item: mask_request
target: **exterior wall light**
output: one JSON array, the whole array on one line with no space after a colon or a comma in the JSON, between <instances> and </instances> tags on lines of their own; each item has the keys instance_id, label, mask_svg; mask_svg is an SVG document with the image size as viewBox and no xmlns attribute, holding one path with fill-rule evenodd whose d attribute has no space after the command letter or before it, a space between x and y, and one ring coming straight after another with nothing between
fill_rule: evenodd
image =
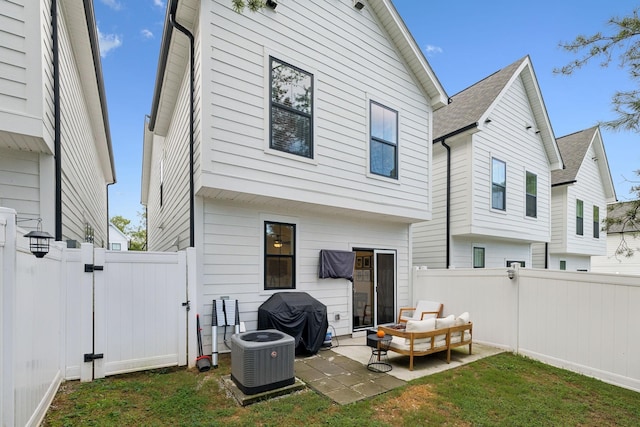
<instances>
[{"instance_id":1,"label":"exterior wall light","mask_svg":"<svg viewBox=\"0 0 640 427\"><path fill-rule=\"evenodd\" d=\"M50 248L49 240L55 238L47 232L41 230L41 226L42 218L25 218L21 219L16 217L16 223L20 222L31 221L38 221L37 230L33 230L23 236L29 238L29 242L30 252L38 258L42 258L48 253Z\"/></svg>"},{"instance_id":2,"label":"exterior wall light","mask_svg":"<svg viewBox=\"0 0 640 427\"><path fill-rule=\"evenodd\" d=\"M363 1L357 0L353 0L353 6L358 10L362 10L364 7L365 6Z\"/></svg>"},{"instance_id":3,"label":"exterior wall light","mask_svg":"<svg viewBox=\"0 0 640 427\"><path fill-rule=\"evenodd\" d=\"M508 277L510 280L514 279L515 275L515 270L513 269L508 269L507 272Z\"/></svg>"}]
</instances>

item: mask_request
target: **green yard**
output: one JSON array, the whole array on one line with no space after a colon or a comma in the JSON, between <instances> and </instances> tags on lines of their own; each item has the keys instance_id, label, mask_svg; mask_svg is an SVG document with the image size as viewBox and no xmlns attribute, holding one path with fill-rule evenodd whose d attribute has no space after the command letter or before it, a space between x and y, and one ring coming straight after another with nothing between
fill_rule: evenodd
<instances>
[{"instance_id":1,"label":"green yard","mask_svg":"<svg viewBox=\"0 0 640 427\"><path fill-rule=\"evenodd\" d=\"M337 426L427 426L431 425L528 426L601 426L606 425L637 426L640 419L640 394L508 353L503 353L461 367L413 381L402 387L371 399L344 406L336 405L328 398L310 390L244 407L239 407L221 386L221 376L229 374L229 357L221 357L219 369L200 374L196 370L168 369L112 377L90 383L68 382L61 387L45 419L44 426L254 426L330 425Z\"/></svg>"}]
</instances>

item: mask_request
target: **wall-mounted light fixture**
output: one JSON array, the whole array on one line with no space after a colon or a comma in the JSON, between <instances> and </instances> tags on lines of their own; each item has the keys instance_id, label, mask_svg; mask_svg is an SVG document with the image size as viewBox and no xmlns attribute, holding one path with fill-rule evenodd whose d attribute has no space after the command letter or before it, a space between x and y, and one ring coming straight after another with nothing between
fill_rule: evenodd
<instances>
[{"instance_id":1,"label":"wall-mounted light fixture","mask_svg":"<svg viewBox=\"0 0 640 427\"><path fill-rule=\"evenodd\" d=\"M353 7L354 7L358 10L362 10L364 7L365 6L363 1L359 0L353 0Z\"/></svg>"},{"instance_id":2,"label":"wall-mounted light fixture","mask_svg":"<svg viewBox=\"0 0 640 427\"><path fill-rule=\"evenodd\" d=\"M492 123L490 122L493 121L489 118L488 118L483 122L486 124Z\"/></svg>"},{"instance_id":3,"label":"wall-mounted light fixture","mask_svg":"<svg viewBox=\"0 0 640 427\"><path fill-rule=\"evenodd\" d=\"M526 129L528 130L532 128L532 125L526 125Z\"/></svg>"},{"instance_id":4,"label":"wall-mounted light fixture","mask_svg":"<svg viewBox=\"0 0 640 427\"><path fill-rule=\"evenodd\" d=\"M267 6L273 9L275 9L276 8L278 4L276 0L267 0L266 3Z\"/></svg>"},{"instance_id":5,"label":"wall-mounted light fixture","mask_svg":"<svg viewBox=\"0 0 640 427\"><path fill-rule=\"evenodd\" d=\"M29 238L29 245L31 253L38 258L42 258L49 252L50 248L49 240L55 238L47 232L41 230L41 226L42 218L36 218L33 219L29 218L16 218L16 223L20 222L33 221L38 221L37 230L33 230L23 236Z\"/></svg>"},{"instance_id":6,"label":"wall-mounted light fixture","mask_svg":"<svg viewBox=\"0 0 640 427\"><path fill-rule=\"evenodd\" d=\"M508 277L510 280L514 279L515 275L515 270L513 269L508 269L507 272Z\"/></svg>"}]
</instances>

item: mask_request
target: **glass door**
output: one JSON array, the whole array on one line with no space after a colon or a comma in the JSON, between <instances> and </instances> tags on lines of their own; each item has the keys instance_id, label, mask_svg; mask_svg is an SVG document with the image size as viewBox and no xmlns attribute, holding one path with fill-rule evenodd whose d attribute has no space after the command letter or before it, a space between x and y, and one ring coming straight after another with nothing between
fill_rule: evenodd
<instances>
[{"instance_id":1,"label":"glass door","mask_svg":"<svg viewBox=\"0 0 640 427\"><path fill-rule=\"evenodd\" d=\"M356 261L354 273L353 292L353 330L359 330L374 327L380 324L386 324L395 322L396 265L396 251L384 250L356 249Z\"/></svg>"},{"instance_id":2,"label":"glass door","mask_svg":"<svg viewBox=\"0 0 640 427\"><path fill-rule=\"evenodd\" d=\"M376 325L394 323L396 319L395 306L396 282L396 255L395 251L385 250L374 250L375 259L374 280L376 290L375 295L376 299L375 303L376 311Z\"/></svg>"}]
</instances>

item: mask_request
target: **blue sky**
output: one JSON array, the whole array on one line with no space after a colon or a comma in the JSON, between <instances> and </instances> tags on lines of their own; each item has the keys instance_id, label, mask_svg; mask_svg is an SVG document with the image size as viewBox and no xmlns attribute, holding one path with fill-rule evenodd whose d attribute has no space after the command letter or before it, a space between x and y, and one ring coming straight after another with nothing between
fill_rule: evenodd
<instances>
[{"instance_id":1,"label":"blue sky","mask_svg":"<svg viewBox=\"0 0 640 427\"><path fill-rule=\"evenodd\" d=\"M605 1L599 0L539 0L533 1L489 0L480 3L464 0L452 1L394 0L395 5L446 91L451 96L528 54L531 58L555 135L559 137L591 127L599 122L613 118L611 98L615 91L633 89L635 85L615 62L607 68L600 67L597 60L568 77L553 74L552 69L565 65L576 56L559 49L559 42L573 40L576 35L607 31L606 21L611 17L628 15L640 3L628 0ZM137 223L137 213L143 210L139 202L144 116L150 112L166 3L162 0L94 0L97 24L100 35L103 67L118 183L110 187L110 216L121 215ZM640 168L640 135L627 132L614 132L603 130L603 139L618 200L632 199L629 189L637 179L633 172Z\"/></svg>"}]
</instances>

